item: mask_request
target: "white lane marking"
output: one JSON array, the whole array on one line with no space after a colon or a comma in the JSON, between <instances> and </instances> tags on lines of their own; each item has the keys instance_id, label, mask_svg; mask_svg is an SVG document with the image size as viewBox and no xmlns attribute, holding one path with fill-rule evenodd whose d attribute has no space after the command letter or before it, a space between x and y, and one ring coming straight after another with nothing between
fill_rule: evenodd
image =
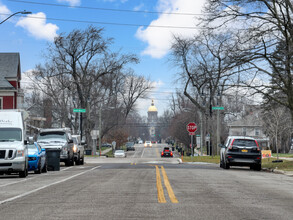
<instances>
[{"instance_id":1,"label":"white lane marking","mask_svg":"<svg viewBox=\"0 0 293 220\"><path fill-rule=\"evenodd\" d=\"M25 179L15 182L9 183L2 185L0 185L0 187L4 187L18 183L20 183L26 181L30 179L33 179L37 177L32 177L34 178L29 178Z\"/></svg>"},{"instance_id":2,"label":"white lane marking","mask_svg":"<svg viewBox=\"0 0 293 220\"><path fill-rule=\"evenodd\" d=\"M143 158L143 155L145 151L145 148L143 148L143 152L142 153L141 158Z\"/></svg>"},{"instance_id":3,"label":"white lane marking","mask_svg":"<svg viewBox=\"0 0 293 220\"><path fill-rule=\"evenodd\" d=\"M72 166L70 167L68 167L60 170L60 171L64 171L72 168Z\"/></svg>"},{"instance_id":4,"label":"white lane marking","mask_svg":"<svg viewBox=\"0 0 293 220\"><path fill-rule=\"evenodd\" d=\"M16 182L9 183L2 185L0 185L0 189L2 187L4 187L15 184L19 183L33 179L37 178L37 176L31 178L27 178ZM73 168L71 167L66 167L68 168L60 169L60 171L64 171ZM47 175L48 173L44 174L41 175Z\"/></svg>"},{"instance_id":5,"label":"white lane marking","mask_svg":"<svg viewBox=\"0 0 293 220\"><path fill-rule=\"evenodd\" d=\"M26 192L22 194L9 198L5 200L0 201L0 205L5 203L8 202L18 199L31 194L41 190L57 184L67 181L76 177L82 175L86 173L94 170L100 167L101 166L96 166L91 169L80 173L66 178L62 180L49 184L38 188L28 192Z\"/></svg>"}]
</instances>

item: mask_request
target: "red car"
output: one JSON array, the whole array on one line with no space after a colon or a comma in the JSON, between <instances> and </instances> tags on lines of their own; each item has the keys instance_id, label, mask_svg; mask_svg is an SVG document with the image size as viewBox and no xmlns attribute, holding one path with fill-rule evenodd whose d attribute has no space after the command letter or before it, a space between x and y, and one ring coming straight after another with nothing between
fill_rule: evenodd
<instances>
[{"instance_id":1,"label":"red car","mask_svg":"<svg viewBox=\"0 0 293 220\"><path fill-rule=\"evenodd\" d=\"M173 154L170 148L169 147L165 147L161 154L161 157L173 157Z\"/></svg>"}]
</instances>

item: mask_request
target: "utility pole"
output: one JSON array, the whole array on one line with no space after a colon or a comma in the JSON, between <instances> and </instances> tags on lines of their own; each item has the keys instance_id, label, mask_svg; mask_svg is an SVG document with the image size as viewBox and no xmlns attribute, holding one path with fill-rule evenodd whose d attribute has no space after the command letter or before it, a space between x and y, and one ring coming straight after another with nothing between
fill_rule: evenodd
<instances>
[{"instance_id":1,"label":"utility pole","mask_svg":"<svg viewBox=\"0 0 293 220\"><path fill-rule=\"evenodd\" d=\"M102 129L101 126L102 128L101 123L101 116L102 106L100 106L99 113L99 156L101 156L101 137Z\"/></svg>"}]
</instances>

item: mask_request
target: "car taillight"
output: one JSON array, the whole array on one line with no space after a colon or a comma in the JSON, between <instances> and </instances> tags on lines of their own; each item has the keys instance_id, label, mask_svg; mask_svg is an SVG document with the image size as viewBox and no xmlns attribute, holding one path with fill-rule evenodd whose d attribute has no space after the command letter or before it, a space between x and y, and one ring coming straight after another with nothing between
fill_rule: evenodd
<instances>
[{"instance_id":1,"label":"car taillight","mask_svg":"<svg viewBox=\"0 0 293 220\"><path fill-rule=\"evenodd\" d=\"M233 140L229 147L227 148L230 150L232 150L233 144L235 140L234 138Z\"/></svg>"},{"instance_id":2,"label":"car taillight","mask_svg":"<svg viewBox=\"0 0 293 220\"><path fill-rule=\"evenodd\" d=\"M162 152L161 155L164 155L164 152Z\"/></svg>"},{"instance_id":3,"label":"car taillight","mask_svg":"<svg viewBox=\"0 0 293 220\"><path fill-rule=\"evenodd\" d=\"M259 152L260 148L259 150L259 145L257 141L255 139L255 142L257 146L257 149Z\"/></svg>"},{"instance_id":4,"label":"car taillight","mask_svg":"<svg viewBox=\"0 0 293 220\"><path fill-rule=\"evenodd\" d=\"M170 155L173 156L173 153L171 151Z\"/></svg>"}]
</instances>

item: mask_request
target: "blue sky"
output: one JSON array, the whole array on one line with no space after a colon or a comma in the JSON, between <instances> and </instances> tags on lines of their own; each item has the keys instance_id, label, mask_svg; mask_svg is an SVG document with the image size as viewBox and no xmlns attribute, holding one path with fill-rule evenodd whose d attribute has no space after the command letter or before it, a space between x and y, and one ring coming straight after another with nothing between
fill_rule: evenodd
<instances>
[{"instance_id":1,"label":"blue sky","mask_svg":"<svg viewBox=\"0 0 293 220\"><path fill-rule=\"evenodd\" d=\"M132 67L136 73L148 77L154 82L155 88L147 100L139 100L137 108L142 115L146 114L147 109L150 105L152 99L154 99L160 115L164 110L168 108L168 100L175 89L180 86L176 81L176 70L168 60L173 35L179 35L185 37L192 36L199 30L185 27L194 27L197 22L195 15L200 14L205 0L86 0L0 0L0 22L13 13L25 10L33 13L31 15L15 16L0 25L0 36L1 48L0 52L19 52L21 57L21 68L23 73L34 68L36 64L43 63L42 55L50 42L60 33L68 33L74 29L84 29L90 25L105 28L104 37L114 37L113 52L121 49L123 53L134 53L138 55L140 59L140 63Z\"/></svg>"}]
</instances>

